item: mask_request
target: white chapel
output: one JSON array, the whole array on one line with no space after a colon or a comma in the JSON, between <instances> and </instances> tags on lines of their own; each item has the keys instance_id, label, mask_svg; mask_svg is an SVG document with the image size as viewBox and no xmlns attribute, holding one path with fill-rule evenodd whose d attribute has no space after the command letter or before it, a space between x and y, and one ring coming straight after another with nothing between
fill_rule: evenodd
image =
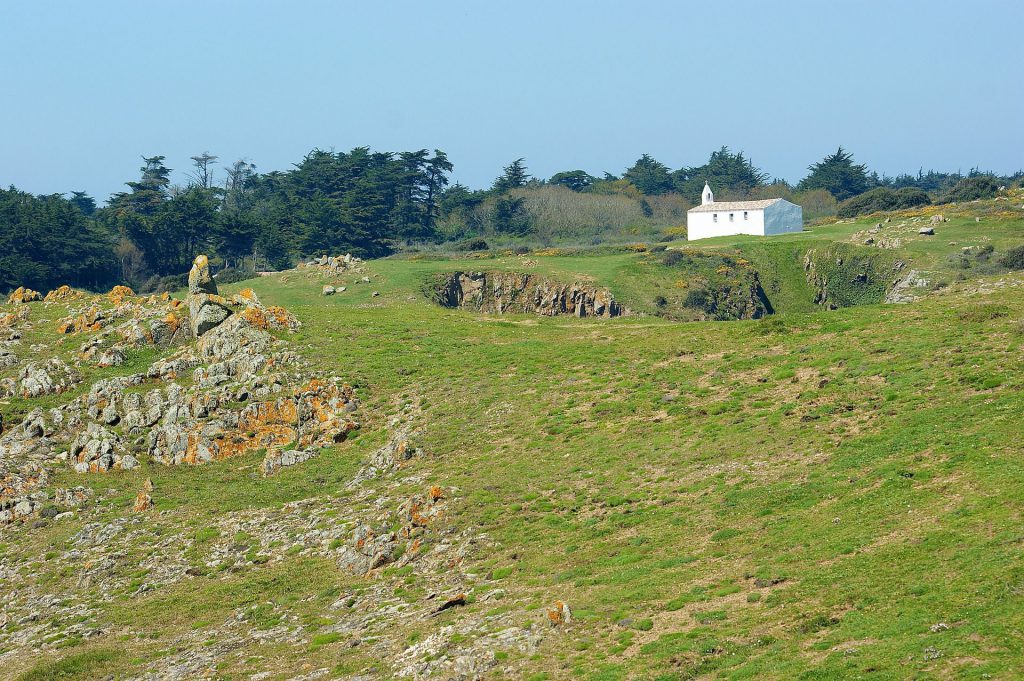
<instances>
[{"instance_id":1,"label":"white chapel","mask_svg":"<svg viewBox=\"0 0 1024 681\"><path fill-rule=\"evenodd\" d=\"M716 202L711 188L706 183L702 193L701 205L690 209L687 214L688 241L718 236L737 235L771 235L803 231L802 207L780 198L750 201L724 201Z\"/></svg>"}]
</instances>

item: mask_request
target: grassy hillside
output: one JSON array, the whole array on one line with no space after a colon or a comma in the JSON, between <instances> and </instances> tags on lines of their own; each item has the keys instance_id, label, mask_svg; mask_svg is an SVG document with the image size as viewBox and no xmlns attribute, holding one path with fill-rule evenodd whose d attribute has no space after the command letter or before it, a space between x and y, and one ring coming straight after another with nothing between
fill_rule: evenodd
<instances>
[{"instance_id":1,"label":"grassy hillside","mask_svg":"<svg viewBox=\"0 0 1024 681\"><path fill-rule=\"evenodd\" d=\"M52 485L93 487L94 501L67 517L0 529L0 567L18 603L0 629L0 659L14 679L132 677L197 658L203 665L180 676L287 679L326 670L321 678L388 678L416 668L423 678L634 679L1018 678L1023 675L1024 571L1020 558L1024 485L1019 416L1024 410L1024 274L973 275L955 263L963 247L991 244L999 251L1024 241L1024 219L995 202L958 207L930 238L916 235L935 209L893 215L881 235L902 240L896 249L863 244L883 215L768 240L732 238L684 245L744 259L756 269L777 313L760 320L682 323L649 315L608 320L482 315L434 306L420 290L432 273L498 268L599 283L636 311L653 312L654 299L701 272L673 270L655 253L440 259L387 259L366 264L369 282L299 270L249 282L263 301L288 308L304 325L287 342L324 374L344 377L361 397L359 433L316 458L265 479L258 474L261 452L194 466L163 466L144 460L137 471L90 475L56 472ZM898 259L944 280L946 285L909 305L860 304L828 312L815 303L803 262L809 251L876 258L879 273ZM399 502L437 487L436 519L414 531L435 553L356 576L342 569L336 554L358 518L393 524ZM390 475L350 484L371 455L406 425L424 454ZM38 630L25 594L50 594L72 606L26 641L17 633ZM154 512L132 514L131 502L147 477L153 481ZM45 342L58 315L37 315L29 343ZM28 406L17 400L0 404L9 426ZM112 529L111 539L82 544L81 530ZM556 601L569 604L572 622L551 624ZM142 355L107 373L126 373L153 360ZM194 570L161 577L168 560ZM345 284L345 292L322 298L322 284ZM455 593L465 602L436 612Z\"/></svg>"}]
</instances>

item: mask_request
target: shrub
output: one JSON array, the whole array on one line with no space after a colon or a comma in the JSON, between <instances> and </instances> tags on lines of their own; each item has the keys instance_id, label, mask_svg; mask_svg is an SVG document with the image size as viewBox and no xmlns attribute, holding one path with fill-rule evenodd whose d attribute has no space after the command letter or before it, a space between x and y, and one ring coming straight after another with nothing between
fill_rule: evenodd
<instances>
[{"instance_id":1,"label":"shrub","mask_svg":"<svg viewBox=\"0 0 1024 681\"><path fill-rule=\"evenodd\" d=\"M931 200L925 191L915 188L905 188L894 190L884 187L879 187L846 200L840 206L838 212L839 217L847 218L870 213L906 209L930 204Z\"/></svg>"},{"instance_id":2,"label":"shrub","mask_svg":"<svg viewBox=\"0 0 1024 681\"><path fill-rule=\"evenodd\" d=\"M241 268L234 268L233 267L223 269L215 275L216 282L220 285L235 283L255 278L256 274L253 270Z\"/></svg>"},{"instance_id":3,"label":"shrub","mask_svg":"<svg viewBox=\"0 0 1024 681\"><path fill-rule=\"evenodd\" d=\"M489 244L482 238L477 237L462 240L454 244L454 249L458 251L482 251L489 250Z\"/></svg>"},{"instance_id":4,"label":"shrub","mask_svg":"<svg viewBox=\"0 0 1024 681\"><path fill-rule=\"evenodd\" d=\"M1024 270L1024 245L1020 245L1007 251L1003 256L999 258L999 264L1002 266L1012 270Z\"/></svg>"},{"instance_id":5,"label":"shrub","mask_svg":"<svg viewBox=\"0 0 1024 681\"><path fill-rule=\"evenodd\" d=\"M674 266L681 262L684 258L683 253L677 250L673 250L669 251L666 251L662 259L663 264L667 266Z\"/></svg>"},{"instance_id":6,"label":"shrub","mask_svg":"<svg viewBox=\"0 0 1024 681\"><path fill-rule=\"evenodd\" d=\"M988 176L978 176L961 179L943 198L943 203L956 202L963 202L995 197L998 192L999 186L995 178Z\"/></svg>"},{"instance_id":7,"label":"shrub","mask_svg":"<svg viewBox=\"0 0 1024 681\"><path fill-rule=\"evenodd\" d=\"M137 290L141 294L171 292L188 287L188 275L186 274L162 276L154 275L144 282Z\"/></svg>"}]
</instances>

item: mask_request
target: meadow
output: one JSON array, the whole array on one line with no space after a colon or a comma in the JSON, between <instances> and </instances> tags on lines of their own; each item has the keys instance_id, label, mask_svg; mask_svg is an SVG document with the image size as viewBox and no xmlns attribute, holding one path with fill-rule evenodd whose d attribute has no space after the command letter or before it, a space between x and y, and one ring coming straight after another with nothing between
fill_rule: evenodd
<instances>
[{"instance_id":1,"label":"meadow","mask_svg":"<svg viewBox=\"0 0 1024 681\"><path fill-rule=\"evenodd\" d=\"M98 634L0 646L5 667L19 679L141 677L169 654L223 644L226 620L239 617L254 630L282 627L293 635L261 646L246 639L210 665L210 678L290 678L325 667L329 678L389 678L398 665L352 645L331 602L386 584L399 606L428 598L426 565L348 575L332 559L270 545L242 532L223 541L242 545L237 562L164 587L143 589L146 568L183 536L196 566L208 559L225 517L255 514L269 523L290 504L310 503L312 523L372 509L372 496L407 496L434 484L446 492L445 525L488 538L463 558L467 603L427 619L396 619L392 636L409 647L436 635L452 650L488 632L487 617L512 616L520 628L544 634L534 651L498 650L486 678L561 679L1012 679L1024 675L1021 633L1024 617L1022 412L1024 408L1024 273L975 272L958 258L991 243L997 254L1024 241L1022 212L991 201L949 208L930 238L916 234L939 210L934 207L813 227L807 233L770 238L736 237L650 248L396 257L368 262L369 284L301 269L230 285L228 293L250 285L263 300L291 310L304 324L288 341L306 360L354 385L361 399L359 435L268 480L258 476L258 453L195 466L166 467L145 460L138 471L86 476L62 471L53 484L95 487L97 503L72 518L1 531L0 567L37 588L87 603ZM482 314L436 306L423 289L437 272L519 270L606 286L638 315L612 319ZM680 284L705 272L664 264L664 254L675 249L748 263L758 273L775 313L752 321L682 321ZM102 524L130 515L131 502L146 477L154 481L157 512L132 519L133 532L106 569L126 582L108 593L74 580L82 565L72 540L86 522ZM424 453L401 477L370 480L362 497L347 485L361 464L383 443L395 418L414 421ZM833 284L839 310L818 306L804 263L809 250L871 267L874 285L847 291L847 270ZM895 259L927 274L936 285L908 305L882 305ZM556 600L570 604L573 622L553 627L547 613ZM863 243L887 216L883 233L902 242L885 250ZM31 406L15 400L0 404L7 422ZM323 284L346 284L346 292L322 298ZM679 314L658 316L659 295Z\"/></svg>"}]
</instances>

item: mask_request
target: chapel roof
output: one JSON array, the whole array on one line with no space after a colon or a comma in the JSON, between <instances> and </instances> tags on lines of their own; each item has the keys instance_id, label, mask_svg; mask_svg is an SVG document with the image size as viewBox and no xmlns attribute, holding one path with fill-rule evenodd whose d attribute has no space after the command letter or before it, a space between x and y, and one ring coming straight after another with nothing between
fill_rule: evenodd
<instances>
[{"instance_id":1,"label":"chapel roof","mask_svg":"<svg viewBox=\"0 0 1024 681\"><path fill-rule=\"evenodd\" d=\"M749 201L719 201L696 206L687 212L721 212L741 210L762 209L784 200L780 198Z\"/></svg>"}]
</instances>

